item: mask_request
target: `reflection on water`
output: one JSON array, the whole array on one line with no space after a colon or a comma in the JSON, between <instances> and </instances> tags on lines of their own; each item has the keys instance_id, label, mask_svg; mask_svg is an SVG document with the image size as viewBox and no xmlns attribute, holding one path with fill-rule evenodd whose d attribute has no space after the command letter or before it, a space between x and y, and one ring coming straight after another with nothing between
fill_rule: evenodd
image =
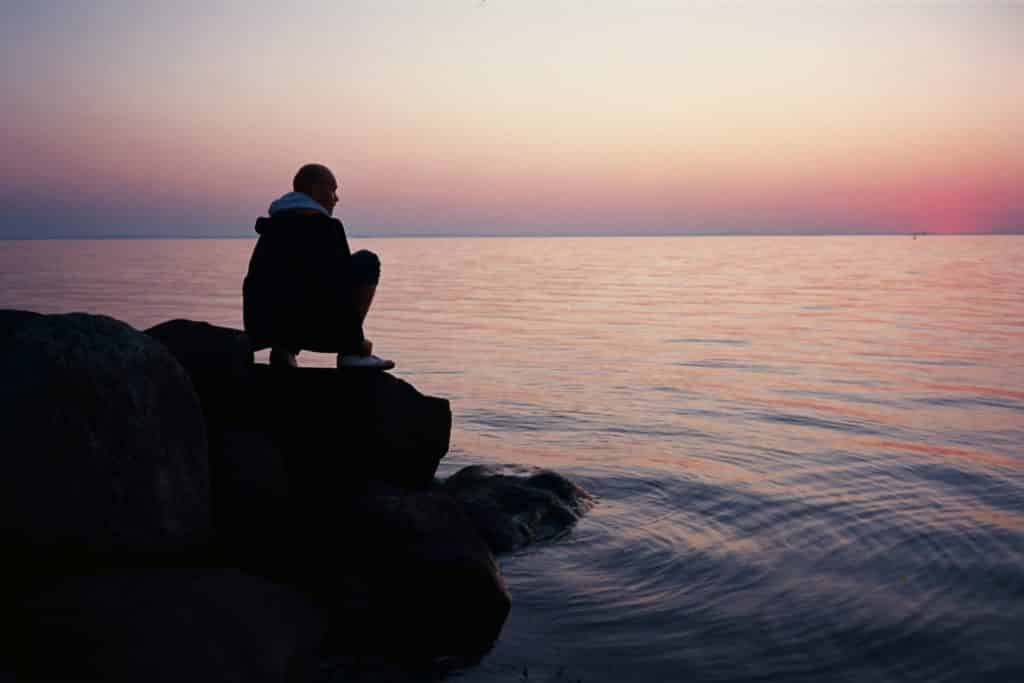
<instances>
[{"instance_id":1,"label":"reflection on water","mask_svg":"<svg viewBox=\"0 0 1024 683\"><path fill-rule=\"evenodd\" d=\"M1024 435L1024 237L862 237L710 238L425 239L352 240L381 254L384 277L366 330L379 352L398 361L397 372L425 391L452 398L456 425L445 473L472 462L517 462L558 468L594 492L601 502L567 538L504 557L501 562L515 605L498 647L478 666L454 675L468 681L540 679L599 681L646 680L910 681L1024 680ZM0 242L0 305L45 311L86 310L111 314L142 328L176 316L241 327L240 285L252 243L248 240ZM304 365L331 365L333 357L303 353Z\"/></svg>"}]
</instances>

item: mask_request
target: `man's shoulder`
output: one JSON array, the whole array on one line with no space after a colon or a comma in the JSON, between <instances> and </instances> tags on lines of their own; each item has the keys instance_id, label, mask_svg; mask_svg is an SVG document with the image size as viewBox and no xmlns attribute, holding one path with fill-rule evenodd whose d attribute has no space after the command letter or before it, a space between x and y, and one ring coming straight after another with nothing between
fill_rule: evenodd
<instances>
[{"instance_id":1,"label":"man's shoulder","mask_svg":"<svg viewBox=\"0 0 1024 683\"><path fill-rule=\"evenodd\" d=\"M336 231L343 231L343 226L338 219L319 213L281 212L270 216L257 218L256 231L261 234L273 234L277 236L298 237L309 236L317 234L330 234Z\"/></svg>"}]
</instances>

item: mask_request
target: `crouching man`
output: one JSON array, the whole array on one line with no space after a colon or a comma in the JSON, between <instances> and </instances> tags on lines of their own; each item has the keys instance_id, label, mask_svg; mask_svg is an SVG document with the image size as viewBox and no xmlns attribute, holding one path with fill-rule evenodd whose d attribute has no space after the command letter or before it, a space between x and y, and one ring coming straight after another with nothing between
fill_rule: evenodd
<instances>
[{"instance_id":1,"label":"crouching man","mask_svg":"<svg viewBox=\"0 0 1024 683\"><path fill-rule=\"evenodd\" d=\"M373 344L363 336L362 325L372 303L380 275L380 262L376 254L364 250L351 254L342 222L331 216L338 199L338 184L332 172L324 165L310 164L300 168L293 181L293 190L269 205L269 216L256 219L255 230L259 235L243 285L243 313L245 330L253 339L257 348L271 347L270 365L295 366L299 350L336 353L338 368L391 369L395 364L372 354Z\"/></svg>"}]
</instances>

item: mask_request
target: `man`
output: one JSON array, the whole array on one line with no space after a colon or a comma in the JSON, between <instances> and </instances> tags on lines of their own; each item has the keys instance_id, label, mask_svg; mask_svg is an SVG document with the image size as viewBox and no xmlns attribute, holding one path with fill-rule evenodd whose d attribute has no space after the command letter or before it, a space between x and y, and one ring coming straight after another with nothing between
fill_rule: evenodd
<instances>
[{"instance_id":1,"label":"man","mask_svg":"<svg viewBox=\"0 0 1024 683\"><path fill-rule=\"evenodd\" d=\"M269 216L256 219L255 230L260 235L252 255L243 287L244 327L259 348L271 346L270 365L294 367L300 349L338 353L338 367L389 369L395 364L372 355L372 343L363 336L362 325L372 302L380 274L380 262L376 255L364 250L351 255L343 225L331 215L338 200L336 179L327 166L311 163L300 168L293 180L293 191L270 204Z\"/></svg>"}]
</instances>

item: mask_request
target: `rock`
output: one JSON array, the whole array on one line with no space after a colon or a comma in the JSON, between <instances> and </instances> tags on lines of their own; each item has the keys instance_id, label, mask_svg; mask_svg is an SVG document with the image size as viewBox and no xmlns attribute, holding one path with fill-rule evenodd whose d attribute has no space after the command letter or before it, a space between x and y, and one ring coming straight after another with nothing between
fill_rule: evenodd
<instances>
[{"instance_id":1,"label":"rock","mask_svg":"<svg viewBox=\"0 0 1024 683\"><path fill-rule=\"evenodd\" d=\"M292 532L293 525L304 523L297 517L285 457L275 443L264 433L238 429L228 426L216 438L217 452L211 451L217 540L225 562L268 577L278 576L273 567L290 560L281 556L282 544Z\"/></svg>"},{"instance_id":2,"label":"rock","mask_svg":"<svg viewBox=\"0 0 1024 683\"><path fill-rule=\"evenodd\" d=\"M447 452L452 416L447 400L425 396L409 384L386 373L315 368L276 368L253 363L252 343L242 331L186 320L171 320L146 331L166 346L188 371L198 391L208 430L215 522L221 548L248 569L274 578L290 571L278 561L281 546L295 530L323 519L333 519L337 497L359 495L368 480L380 479L408 487L425 488L431 484L440 458Z\"/></svg>"},{"instance_id":3,"label":"rock","mask_svg":"<svg viewBox=\"0 0 1024 683\"><path fill-rule=\"evenodd\" d=\"M0 433L4 434L3 476L0 480L0 533L8 564L65 566L60 562L139 561L145 556L164 556L205 544L212 532L206 436L199 402L187 374L170 353L149 337L110 317L68 313L25 318L0 340Z\"/></svg>"},{"instance_id":4,"label":"rock","mask_svg":"<svg viewBox=\"0 0 1024 683\"><path fill-rule=\"evenodd\" d=\"M360 370L340 371L328 368L281 368L257 364L254 368L252 398L257 407L251 416L251 428L267 430L287 457L290 478L296 497L304 499L329 500L337 496L339 487L360 489L366 481L378 480L409 488L424 489L430 486L440 460L448 451L451 426L451 412L448 400L423 395L408 383L385 372Z\"/></svg>"},{"instance_id":5,"label":"rock","mask_svg":"<svg viewBox=\"0 0 1024 683\"><path fill-rule=\"evenodd\" d=\"M41 316L41 314L35 312L9 309L0 309L0 340L8 336L20 325L28 321Z\"/></svg>"},{"instance_id":6,"label":"rock","mask_svg":"<svg viewBox=\"0 0 1024 683\"><path fill-rule=\"evenodd\" d=\"M18 576L0 588L0 617L21 632L18 638L0 644L4 672L8 661L18 664L18 679L272 681L311 678L309 653L324 627L305 595L330 610L332 643L337 652L473 657L487 650L499 635L511 603L493 555L458 501L433 482L437 466L449 447L451 411L447 400L426 396L390 373L309 368L273 368L252 363L252 345L241 331L183 320L168 321L142 334L112 318L82 314L52 315L0 311L0 428L5 432L4 477L0 478L0 539ZM225 561L243 569L186 569L190 562ZM297 585L301 595L276 583Z\"/></svg>"},{"instance_id":7,"label":"rock","mask_svg":"<svg viewBox=\"0 0 1024 683\"><path fill-rule=\"evenodd\" d=\"M66 577L53 584L44 584L18 596L15 604L4 609L4 617L14 626L0 645L6 665L14 667L19 680L142 681L174 683L196 681L281 682L308 667L314 650L320 646L326 629L325 615L298 591L228 569L153 569L111 571L85 576Z\"/></svg>"},{"instance_id":8,"label":"rock","mask_svg":"<svg viewBox=\"0 0 1024 683\"><path fill-rule=\"evenodd\" d=\"M188 372L206 411L217 410L232 413L238 407L237 402L240 393L246 390L254 359L252 340L242 331L184 319L174 319L148 329L144 332L160 341Z\"/></svg>"},{"instance_id":9,"label":"rock","mask_svg":"<svg viewBox=\"0 0 1024 683\"><path fill-rule=\"evenodd\" d=\"M386 485L374 485L362 495L338 505L336 520L304 544L306 557L302 565L313 570L303 579L331 610L331 652L416 653L427 656L469 656L487 651L497 638L512 604L495 560L457 502L443 491L410 491Z\"/></svg>"},{"instance_id":10,"label":"rock","mask_svg":"<svg viewBox=\"0 0 1024 683\"><path fill-rule=\"evenodd\" d=\"M278 450L287 454L289 466L300 480L321 480L327 473L323 468L337 465L329 482L332 489L345 479L359 482L371 477L414 488L427 488L432 482L439 461L448 451L452 416L448 400L423 395L406 382L388 373L362 370L339 371L328 368L272 368L263 364L252 364L252 341L241 331L185 320L172 320L148 329L147 333L162 341L187 369L197 388L209 428L212 459L217 479L219 436L223 430L269 434Z\"/></svg>"},{"instance_id":11,"label":"rock","mask_svg":"<svg viewBox=\"0 0 1024 683\"><path fill-rule=\"evenodd\" d=\"M584 490L558 473L548 470L509 465L497 467L475 465L464 468L446 480L442 486L462 504L471 520L494 553L508 552L534 542L553 538L566 531L593 506L593 498Z\"/></svg>"},{"instance_id":12,"label":"rock","mask_svg":"<svg viewBox=\"0 0 1024 683\"><path fill-rule=\"evenodd\" d=\"M280 447L270 436L273 397L262 393L254 381L253 345L248 335L238 330L177 318L152 327L145 332L161 342L186 369L198 393L207 427L215 523L219 543L228 556L250 568L262 564L275 545L274 538L286 533L290 512L290 491L286 461Z\"/></svg>"}]
</instances>

